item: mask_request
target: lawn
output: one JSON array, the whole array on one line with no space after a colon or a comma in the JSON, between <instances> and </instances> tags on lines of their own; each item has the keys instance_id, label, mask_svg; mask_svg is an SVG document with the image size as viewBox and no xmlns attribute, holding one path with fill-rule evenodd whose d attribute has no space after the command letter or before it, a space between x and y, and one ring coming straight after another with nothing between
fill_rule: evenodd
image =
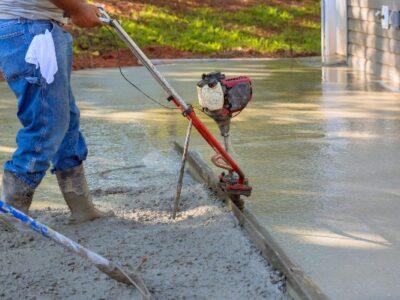
<instances>
[{"instance_id":1,"label":"lawn","mask_svg":"<svg viewBox=\"0 0 400 300\"><path fill-rule=\"evenodd\" d=\"M113 15L121 21L124 27L133 38L152 57L176 56L183 57L292 57L316 55L320 54L320 0L286 1L278 0L250 1L243 0L207 1L159 1L102 1ZM77 56L85 55L107 57L115 50L115 41L109 30L102 28L84 31L77 29L73 30L75 41L74 51ZM120 48L125 46L119 43Z\"/></svg>"}]
</instances>

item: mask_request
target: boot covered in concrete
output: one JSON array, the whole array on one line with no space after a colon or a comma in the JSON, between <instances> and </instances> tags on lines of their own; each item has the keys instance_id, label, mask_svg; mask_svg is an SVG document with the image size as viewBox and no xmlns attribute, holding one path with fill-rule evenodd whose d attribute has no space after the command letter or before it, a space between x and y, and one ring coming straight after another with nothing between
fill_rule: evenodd
<instances>
[{"instance_id":1,"label":"boot covered in concrete","mask_svg":"<svg viewBox=\"0 0 400 300\"><path fill-rule=\"evenodd\" d=\"M13 173L8 171L4 171L2 183L2 195L1 199L6 203L11 205L15 208L28 215L29 208L30 208L35 190L27 184L18 178Z\"/></svg>"},{"instance_id":2,"label":"boot covered in concrete","mask_svg":"<svg viewBox=\"0 0 400 300\"><path fill-rule=\"evenodd\" d=\"M12 206L22 212L28 214L29 209L31 205L35 189L31 187L27 184L21 180L13 173L8 171L4 171L2 182L2 190L1 199L6 203ZM3 228L9 231L15 230L15 226L18 222L14 220L10 217L2 216L0 219Z\"/></svg>"},{"instance_id":3,"label":"boot covered in concrete","mask_svg":"<svg viewBox=\"0 0 400 300\"><path fill-rule=\"evenodd\" d=\"M60 189L67 204L70 209L71 213L70 224L79 224L97 219L97 218L110 217L114 216L114 213L110 211L106 212L103 212L95 208L93 204L88 185L85 176L83 165L82 165L63 171L56 172L56 175Z\"/></svg>"}]
</instances>

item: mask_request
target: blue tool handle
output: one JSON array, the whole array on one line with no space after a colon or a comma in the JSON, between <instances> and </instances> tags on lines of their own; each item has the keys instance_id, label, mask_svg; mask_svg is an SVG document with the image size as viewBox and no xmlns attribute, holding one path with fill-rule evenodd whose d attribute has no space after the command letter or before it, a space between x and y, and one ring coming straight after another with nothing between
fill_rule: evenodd
<instances>
[{"instance_id":1,"label":"blue tool handle","mask_svg":"<svg viewBox=\"0 0 400 300\"><path fill-rule=\"evenodd\" d=\"M49 238L49 228L46 226L38 222L32 218L27 215L16 209L10 205L0 200L0 214L4 214L13 217L26 225L30 228L43 236L47 238Z\"/></svg>"},{"instance_id":2,"label":"blue tool handle","mask_svg":"<svg viewBox=\"0 0 400 300\"><path fill-rule=\"evenodd\" d=\"M40 234L44 237L52 240L64 247L84 258L89 260L97 266L104 266L108 267L110 265L110 261L94 252L84 247L65 236L44 225L8 204L1 200L0 201L0 213L13 218L23 223L29 228L34 231Z\"/></svg>"}]
</instances>

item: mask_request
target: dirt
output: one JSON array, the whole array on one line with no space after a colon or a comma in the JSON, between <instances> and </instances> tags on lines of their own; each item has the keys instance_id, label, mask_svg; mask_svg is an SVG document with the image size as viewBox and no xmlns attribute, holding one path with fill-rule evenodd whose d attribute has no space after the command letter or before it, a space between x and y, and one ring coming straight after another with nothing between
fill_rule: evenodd
<instances>
[{"instance_id":1,"label":"dirt","mask_svg":"<svg viewBox=\"0 0 400 300\"><path fill-rule=\"evenodd\" d=\"M253 51L227 51L205 56L186 51L182 51L166 46L162 47L160 46L144 47L144 51L150 59L185 59L230 58L291 58L311 56L317 55L314 53L298 53L294 54L287 51L279 51L273 54L263 54ZM79 55L74 57L73 69L76 70L96 68L109 68L135 66L139 65L138 61L128 49L120 49L119 55L117 51L111 51L97 56L89 55Z\"/></svg>"},{"instance_id":2,"label":"dirt","mask_svg":"<svg viewBox=\"0 0 400 300\"><path fill-rule=\"evenodd\" d=\"M137 60L133 55L130 50L126 49L122 49L119 51L111 51L103 53L104 54L94 55L87 54L81 55L76 55L74 58L73 69L76 70L92 68L106 68L122 66L138 66L139 64ZM147 47L143 50L150 59L157 58L170 59L179 58L192 58L196 57L193 53L179 50L166 46L162 47L155 46L153 47Z\"/></svg>"},{"instance_id":3,"label":"dirt","mask_svg":"<svg viewBox=\"0 0 400 300\"><path fill-rule=\"evenodd\" d=\"M32 215L37 219L101 255L119 262L128 270L135 268L142 260L146 261L141 270L143 278L156 299L288 299L283 292L284 282L278 273L274 271L250 242L229 211L202 186L189 177L185 177L181 209L176 220L171 220L171 210L179 159L171 154L162 155L154 150L136 164L101 170L94 163L88 166L89 179L96 205L103 209L113 208L117 216L113 218L93 221L83 225L68 225L68 209L51 207L33 210ZM138 293L134 289L114 281L83 260L35 234L27 234L0 232L0 259L3 266L0 270L0 299L28 298L33 299L138 299Z\"/></svg>"}]
</instances>

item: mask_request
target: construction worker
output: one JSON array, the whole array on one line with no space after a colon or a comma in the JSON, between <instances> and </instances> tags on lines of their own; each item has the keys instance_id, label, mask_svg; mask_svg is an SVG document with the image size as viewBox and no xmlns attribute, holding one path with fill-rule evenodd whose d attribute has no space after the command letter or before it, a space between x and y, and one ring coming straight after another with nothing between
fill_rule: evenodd
<instances>
[{"instance_id":1,"label":"construction worker","mask_svg":"<svg viewBox=\"0 0 400 300\"><path fill-rule=\"evenodd\" d=\"M27 214L35 191L52 164L52 173L56 175L63 196L71 212L71 222L76 224L103 217L111 216L113 212L102 212L94 207L89 191L84 172L83 163L87 156L87 149L85 141L80 131L80 115L73 96L70 83L72 60L72 36L63 29L64 16L68 15L75 25L85 28L100 26L99 13L97 8L83 0L0 0L0 69L9 86L17 97L18 117L23 127L17 134L17 148L10 161L5 162L2 183L2 200Z\"/></svg>"}]
</instances>

